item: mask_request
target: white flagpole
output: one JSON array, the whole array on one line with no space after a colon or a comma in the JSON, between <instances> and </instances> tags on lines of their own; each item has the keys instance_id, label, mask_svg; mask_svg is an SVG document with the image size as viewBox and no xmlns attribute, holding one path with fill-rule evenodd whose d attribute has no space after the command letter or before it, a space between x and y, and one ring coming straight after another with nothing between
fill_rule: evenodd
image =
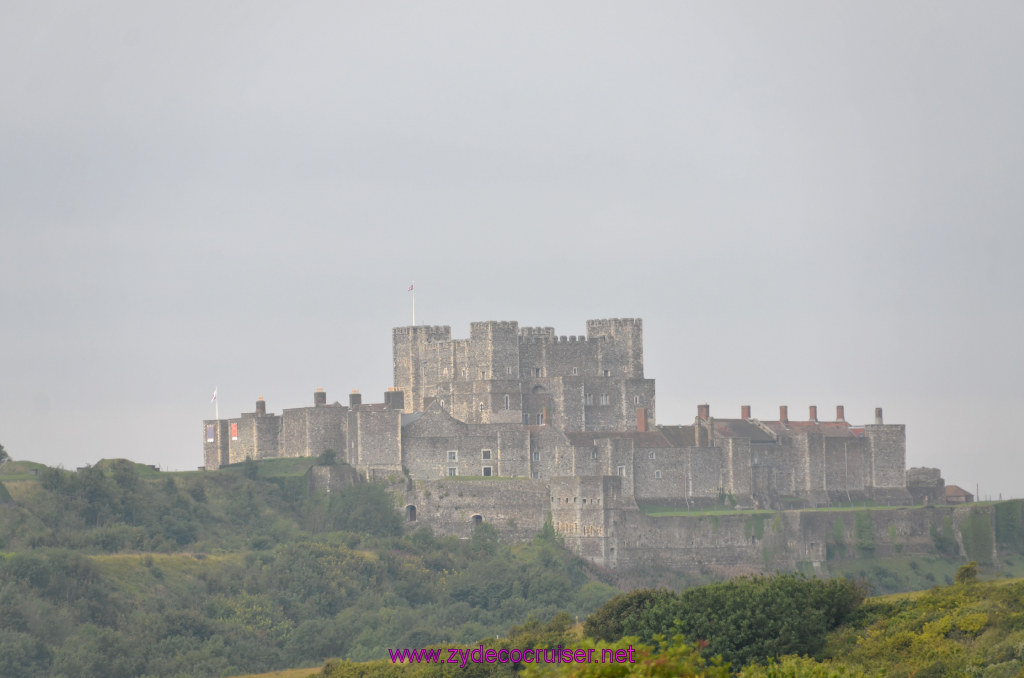
<instances>
[{"instance_id":1,"label":"white flagpole","mask_svg":"<svg viewBox=\"0 0 1024 678\"><path fill-rule=\"evenodd\" d=\"M218 388L216 386L213 394L212 401L215 406L215 419L219 421L219 402L217 399Z\"/></svg>"},{"instance_id":2,"label":"white flagpole","mask_svg":"<svg viewBox=\"0 0 1024 678\"><path fill-rule=\"evenodd\" d=\"M413 295L412 298L412 325L414 326L416 325L415 302L415 297L414 280L410 286L410 292L411 290Z\"/></svg>"}]
</instances>

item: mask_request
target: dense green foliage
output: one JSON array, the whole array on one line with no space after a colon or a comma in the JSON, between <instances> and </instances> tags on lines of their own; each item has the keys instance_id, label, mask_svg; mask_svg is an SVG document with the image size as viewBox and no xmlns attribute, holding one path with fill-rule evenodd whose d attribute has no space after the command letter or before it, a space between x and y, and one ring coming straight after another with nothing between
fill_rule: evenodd
<instances>
[{"instance_id":1,"label":"dense green foliage","mask_svg":"<svg viewBox=\"0 0 1024 678\"><path fill-rule=\"evenodd\" d=\"M615 640L620 628L626 635L639 637L643 642L650 643L660 636L683 635L688 638L705 642L705 656L719 655L736 666L791 654L820 655L824 647L827 632L842 623L853 613L864 598L864 592L860 587L844 579L823 580L785 574L768 577L741 578L675 593L668 591L637 591L617 597L595 612L586 622L585 630L603 640Z\"/></svg>"},{"instance_id":2,"label":"dense green foliage","mask_svg":"<svg viewBox=\"0 0 1024 678\"><path fill-rule=\"evenodd\" d=\"M308 495L303 474L294 470L268 477L264 461L206 474L163 474L126 462L106 462L76 473L44 469L36 480L9 483L16 503L0 509L0 542L9 553L0 556L0 676L219 676L320 663L331 656L364 660L382 657L392 647L421 647L429 643L468 643L507 632L510 625L567 611L585 616L616 592L601 582L550 533L527 545L501 545L491 525L479 525L472 539L436 538L426 528L407 535L390 495L377 485L361 484L336 493Z\"/></svg>"}]
</instances>

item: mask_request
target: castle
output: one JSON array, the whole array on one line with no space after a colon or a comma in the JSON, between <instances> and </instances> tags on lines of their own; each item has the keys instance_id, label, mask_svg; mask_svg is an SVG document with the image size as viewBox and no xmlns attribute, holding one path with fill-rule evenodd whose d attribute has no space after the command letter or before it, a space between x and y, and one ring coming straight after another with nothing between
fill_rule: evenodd
<instances>
[{"instance_id":1,"label":"castle","mask_svg":"<svg viewBox=\"0 0 1024 678\"><path fill-rule=\"evenodd\" d=\"M867 502L906 506L924 500L942 504L942 478L928 469L906 473L904 425L885 424L879 408L871 425L855 426L846 421L843 406L837 406L834 421L821 421L813 405L806 420L790 419L785 405L774 420L761 420L745 405L737 418L714 418L708 405L699 405L692 425L657 425L654 380L644 378L642 320L636 319L588 320L586 336L556 336L552 328L521 327L515 322L472 322L469 339L452 339L449 326L412 326L393 329L394 382L381 403L365 404L357 391L350 394L348 404L329 403L322 388L313 392L313 406L287 409L279 416L268 412L261 397L254 411L233 419L204 421L204 468L211 470L247 459L317 456L328 449L368 478L400 482L407 520L461 535L485 519L510 537L527 537L539 530L548 514L571 547L593 561L611 566L649 557L644 549L662 541L665 523L640 513L638 505L695 508L726 504L740 508L781 509ZM824 560L824 539L804 543L806 560Z\"/></svg>"}]
</instances>

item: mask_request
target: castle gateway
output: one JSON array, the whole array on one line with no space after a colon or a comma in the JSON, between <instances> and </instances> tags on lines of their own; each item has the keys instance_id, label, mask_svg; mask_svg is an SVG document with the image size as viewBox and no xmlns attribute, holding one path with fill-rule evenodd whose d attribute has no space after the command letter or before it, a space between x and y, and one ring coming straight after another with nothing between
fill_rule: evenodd
<instances>
[{"instance_id":1,"label":"castle gateway","mask_svg":"<svg viewBox=\"0 0 1024 678\"><path fill-rule=\"evenodd\" d=\"M329 449L367 478L405 480L405 513L410 522L433 525L440 532L467 535L478 521L488 521L509 537L529 537L540 529L548 515L578 554L611 566L621 562L631 539L642 548L643 526L625 527L648 518L639 513L638 503L692 509L725 503L736 507L791 508L869 501L900 505L913 503L907 484L904 425L885 425L879 408L872 424L857 426L847 423L842 405L827 422L812 405L805 420L791 419L784 405L775 419L759 419L745 406L736 418L712 418L709 405L699 405L693 424L664 426L656 424L655 381L644 377L642 320L638 319L588 320L586 336L557 336L552 328L520 327L517 322L493 321L471 323L469 339L452 339L449 326L412 326L393 329L394 384L381 403L363 403L361 393L351 393L347 404L328 404L324 390L314 391L312 405L269 414L261 397L254 411L233 419L203 421L205 469L252 459L316 456ZM696 537L680 533L672 543L692 542ZM924 490L934 502L941 487ZM457 482L458 492L443 489Z\"/></svg>"}]
</instances>

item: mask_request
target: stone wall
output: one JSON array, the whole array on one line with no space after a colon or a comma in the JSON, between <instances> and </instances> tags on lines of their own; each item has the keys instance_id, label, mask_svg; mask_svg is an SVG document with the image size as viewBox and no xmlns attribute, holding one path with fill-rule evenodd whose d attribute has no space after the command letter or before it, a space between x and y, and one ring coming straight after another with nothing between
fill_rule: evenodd
<instances>
[{"instance_id":1,"label":"stone wall","mask_svg":"<svg viewBox=\"0 0 1024 678\"><path fill-rule=\"evenodd\" d=\"M406 517L408 529L414 529L422 525L430 526L437 534L469 538L476 524L483 522L492 525L503 539L511 541L523 541L531 539L542 530L549 508L549 494L543 482L517 478L475 479L440 478L435 480L417 480L401 495L402 509Z\"/></svg>"}]
</instances>

